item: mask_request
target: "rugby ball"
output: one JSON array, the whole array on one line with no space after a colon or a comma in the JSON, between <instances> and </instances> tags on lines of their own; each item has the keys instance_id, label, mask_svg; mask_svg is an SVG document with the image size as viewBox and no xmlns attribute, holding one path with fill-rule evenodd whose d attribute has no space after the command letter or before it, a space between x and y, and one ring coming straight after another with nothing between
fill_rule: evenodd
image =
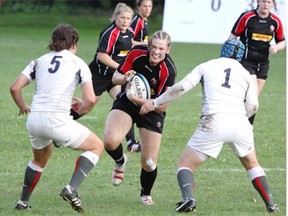
<instances>
[{"instance_id":1,"label":"rugby ball","mask_svg":"<svg viewBox=\"0 0 288 216\"><path fill-rule=\"evenodd\" d=\"M138 73L137 73L130 79L131 87L132 89L135 94L140 98L146 99L150 99L151 95L150 90L150 86L147 80L142 74Z\"/></svg>"}]
</instances>

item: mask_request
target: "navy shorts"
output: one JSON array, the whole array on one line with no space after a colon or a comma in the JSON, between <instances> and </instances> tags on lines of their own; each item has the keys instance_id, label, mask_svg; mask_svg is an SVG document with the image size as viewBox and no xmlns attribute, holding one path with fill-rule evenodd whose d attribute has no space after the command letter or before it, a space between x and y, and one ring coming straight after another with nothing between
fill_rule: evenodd
<instances>
[{"instance_id":1,"label":"navy shorts","mask_svg":"<svg viewBox=\"0 0 288 216\"><path fill-rule=\"evenodd\" d=\"M162 134L163 129L164 125L164 118L165 120L166 112L162 113L155 111L150 112L145 115L141 115L140 112L140 106L135 105L135 104L128 99L125 93L119 93L116 100L113 103L111 110L116 109L121 110L125 112L130 115L133 121L133 123L136 123L137 128L145 128L152 131Z\"/></svg>"},{"instance_id":2,"label":"navy shorts","mask_svg":"<svg viewBox=\"0 0 288 216\"><path fill-rule=\"evenodd\" d=\"M258 79L261 79L266 80L268 76L269 66L269 60L261 62L258 62L248 61L245 59L244 58L241 62L242 66L247 70L248 70L251 75L256 75Z\"/></svg>"},{"instance_id":3,"label":"navy shorts","mask_svg":"<svg viewBox=\"0 0 288 216\"><path fill-rule=\"evenodd\" d=\"M115 86L112 82L112 75L105 76L101 75L103 74L95 73L96 72L92 73L92 77L94 92L96 96L101 96L103 92L107 91L109 93L110 90Z\"/></svg>"}]
</instances>

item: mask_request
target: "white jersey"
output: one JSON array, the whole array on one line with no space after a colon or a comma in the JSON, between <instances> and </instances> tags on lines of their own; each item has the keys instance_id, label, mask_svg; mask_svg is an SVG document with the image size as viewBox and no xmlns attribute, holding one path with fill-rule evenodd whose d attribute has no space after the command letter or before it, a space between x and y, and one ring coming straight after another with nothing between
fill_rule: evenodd
<instances>
[{"instance_id":1,"label":"white jersey","mask_svg":"<svg viewBox=\"0 0 288 216\"><path fill-rule=\"evenodd\" d=\"M189 73L184 79L185 81L190 83L194 88L200 81L202 85L202 114L205 115L216 113L237 113L247 115L246 109L247 103L258 104L257 92L251 76L249 72L237 61L233 59L227 58L222 57L222 58L215 59L201 64Z\"/></svg>"},{"instance_id":2,"label":"white jersey","mask_svg":"<svg viewBox=\"0 0 288 216\"><path fill-rule=\"evenodd\" d=\"M36 81L36 85L35 92L31 106L31 112L36 111L70 113L71 103L72 97L76 87L79 83L81 84L87 81L92 82L91 73L89 68L85 62L77 56L68 50L64 50L59 52L51 52L46 54L31 62L22 72L29 80L30 82L34 80Z\"/></svg>"}]
</instances>

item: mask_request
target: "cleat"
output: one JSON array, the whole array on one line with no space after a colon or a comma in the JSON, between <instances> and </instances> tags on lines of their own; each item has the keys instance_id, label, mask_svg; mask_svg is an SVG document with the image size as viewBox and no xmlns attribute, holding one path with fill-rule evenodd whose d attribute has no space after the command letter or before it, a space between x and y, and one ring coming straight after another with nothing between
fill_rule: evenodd
<instances>
[{"instance_id":1,"label":"cleat","mask_svg":"<svg viewBox=\"0 0 288 216\"><path fill-rule=\"evenodd\" d=\"M277 204L276 204L272 206L267 206L267 210L269 213L273 213L280 212L280 210Z\"/></svg>"},{"instance_id":2,"label":"cleat","mask_svg":"<svg viewBox=\"0 0 288 216\"><path fill-rule=\"evenodd\" d=\"M127 143L129 143L127 147L127 150L130 152L141 152L141 145L139 141L135 142L130 141Z\"/></svg>"},{"instance_id":3,"label":"cleat","mask_svg":"<svg viewBox=\"0 0 288 216\"><path fill-rule=\"evenodd\" d=\"M175 209L175 211L180 213L181 212L187 212L196 211L196 203L195 199L191 198L187 198L182 201L176 204L178 206Z\"/></svg>"},{"instance_id":4,"label":"cleat","mask_svg":"<svg viewBox=\"0 0 288 216\"><path fill-rule=\"evenodd\" d=\"M112 183L114 186L118 186L119 185L123 182L124 178L124 171L126 164L128 160L127 156L124 154L123 153L124 159L124 163L122 164L117 164L116 162L115 166L112 176Z\"/></svg>"},{"instance_id":5,"label":"cleat","mask_svg":"<svg viewBox=\"0 0 288 216\"><path fill-rule=\"evenodd\" d=\"M142 195L140 198L140 203L146 205L154 205L155 204L151 196Z\"/></svg>"},{"instance_id":6,"label":"cleat","mask_svg":"<svg viewBox=\"0 0 288 216\"><path fill-rule=\"evenodd\" d=\"M20 200L19 200L16 205L15 208L15 210L31 210L31 206L28 204L24 204L24 202Z\"/></svg>"},{"instance_id":7,"label":"cleat","mask_svg":"<svg viewBox=\"0 0 288 216\"><path fill-rule=\"evenodd\" d=\"M72 208L73 209L78 212L83 213L84 211L84 210L81 205L81 202L80 197L79 197L77 192L75 191L71 192L67 187L67 185L60 193L59 195L66 201L71 204Z\"/></svg>"}]
</instances>

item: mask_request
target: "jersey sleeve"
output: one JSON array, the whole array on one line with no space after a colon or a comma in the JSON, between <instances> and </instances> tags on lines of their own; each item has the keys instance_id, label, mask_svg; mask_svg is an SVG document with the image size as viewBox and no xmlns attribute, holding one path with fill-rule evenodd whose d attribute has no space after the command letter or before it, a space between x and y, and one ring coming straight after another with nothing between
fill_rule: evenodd
<instances>
[{"instance_id":1,"label":"jersey sleeve","mask_svg":"<svg viewBox=\"0 0 288 216\"><path fill-rule=\"evenodd\" d=\"M136 17L132 20L131 27L133 29L134 35L134 39L138 39L140 40L139 34L144 27L144 20L142 19L141 18L138 14L137 16L134 16Z\"/></svg>"},{"instance_id":2,"label":"jersey sleeve","mask_svg":"<svg viewBox=\"0 0 288 216\"><path fill-rule=\"evenodd\" d=\"M250 12L250 14L249 14L245 12L241 14L236 21L231 31L231 33L237 36L239 36L245 31L246 27L246 22L248 18L249 18L252 12Z\"/></svg>"},{"instance_id":3,"label":"jersey sleeve","mask_svg":"<svg viewBox=\"0 0 288 216\"><path fill-rule=\"evenodd\" d=\"M92 75L90 70L87 64L81 59L79 59L78 62L79 66L80 78L80 82L81 86L84 82L92 82Z\"/></svg>"},{"instance_id":4,"label":"jersey sleeve","mask_svg":"<svg viewBox=\"0 0 288 216\"><path fill-rule=\"evenodd\" d=\"M278 43L285 40L284 32L284 28L282 22L279 17L274 14L273 15L272 13L271 18L275 20L277 24L277 27L275 31L275 42Z\"/></svg>"},{"instance_id":5,"label":"jersey sleeve","mask_svg":"<svg viewBox=\"0 0 288 216\"><path fill-rule=\"evenodd\" d=\"M134 60L137 56L137 52L133 49L129 51L124 61L118 66L117 71L123 74L125 74L125 73L133 68L133 64Z\"/></svg>"},{"instance_id":6,"label":"jersey sleeve","mask_svg":"<svg viewBox=\"0 0 288 216\"><path fill-rule=\"evenodd\" d=\"M191 84L192 88L196 87L196 86L200 81L202 77L202 65L203 64L199 65L195 68L189 73L185 76L183 80L186 80L184 81Z\"/></svg>"},{"instance_id":7,"label":"jersey sleeve","mask_svg":"<svg viewBox=\"0 0 288 216\"><path fill-rule=\"evenodd\" d=\"M112 28L114 29L108 29L101 34L100 38L98 43L97 52L101 52L106 53L108 54L112 52L112 49L116 42L119 34L119 30L118 32L117 28Z\"/></svg>"},{"instance_id":8,"label":"jersey sleeve","mask_svg":"<svg viewBox=\"0 0 288 216\"><path fill-rule=\"evenodd\" d=\"M35 68L37 60L32 60L25 68L21 73L25 76L26 76L29 81L30 82L31 82L35 79L35 75L36 71Z\"/></svg>"},{"instance_id":9,"label":"jersey sleeve","mask_svg":"<svg viewBox=\"0 0 288 216\"><path fill-rule=\"evenodd\" d=\"M249 77L248 83L249 81L249 86L247 90L245 101L245 107L247 115L247 117L250 117L257 111L258 107L258 99L256 87L252 78L253 77Z\"/></svg>"}]
</instances>

